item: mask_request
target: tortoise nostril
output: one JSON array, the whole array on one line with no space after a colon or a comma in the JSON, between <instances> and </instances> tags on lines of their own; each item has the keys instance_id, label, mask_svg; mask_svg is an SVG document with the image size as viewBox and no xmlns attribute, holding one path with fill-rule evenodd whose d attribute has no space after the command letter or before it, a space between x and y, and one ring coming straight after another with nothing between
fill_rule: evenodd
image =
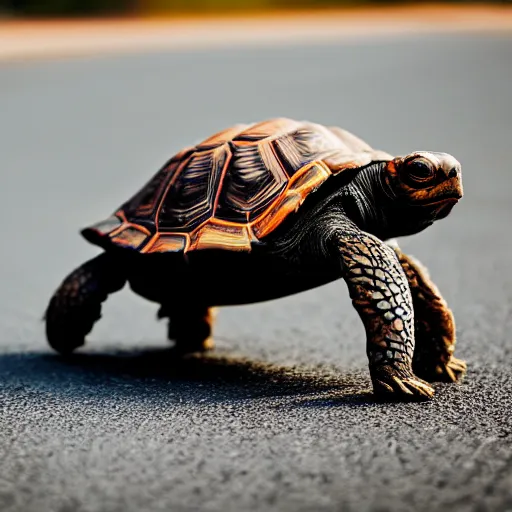
<instances>
[{"instance_id":1,"label":"tortoise nostril","mask_svg":"<svg viewBox=\"0 0 512 512\"><path fill-rule=\"evenodd\" d=\"M448 175L449 178L452 178L457 176L458 172L457 171L457 167L456 169L455 167L451 169Z\"/></svg>"}]
</instances>

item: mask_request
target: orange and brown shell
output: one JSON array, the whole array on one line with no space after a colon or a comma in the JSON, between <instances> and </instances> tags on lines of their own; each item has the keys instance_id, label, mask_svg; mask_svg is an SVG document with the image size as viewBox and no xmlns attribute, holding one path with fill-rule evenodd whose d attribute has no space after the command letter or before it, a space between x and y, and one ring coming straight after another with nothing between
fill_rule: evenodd
<instances>
[{"instance_id":1,"label":"orange and brown shell","mask_svg":"<svg viewBox=\"0 0 512 512\"><path fill-rule=\"evenodd\" d=\"M273 231L288 215L297 210L307 196L331 176L351 169L356 170L374 161L387 161L392 159L391 155L373 149L356 136L338 127L327 127L314 123L278 118L251 125L236 125L214 135L193 147L187 148L172 157L156 175L134 196L120 207L113 216L81 231L86 239L105 248L114 245L133 249L143 253L182 252L211 248L244 251L250 251L252 243L258 241Z\"/></svg>"}]
</instances>

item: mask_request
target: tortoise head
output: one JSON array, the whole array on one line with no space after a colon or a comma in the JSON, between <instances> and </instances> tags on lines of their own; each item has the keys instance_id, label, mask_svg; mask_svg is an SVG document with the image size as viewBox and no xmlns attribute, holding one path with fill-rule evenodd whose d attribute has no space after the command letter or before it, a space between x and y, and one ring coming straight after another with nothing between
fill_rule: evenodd
<instances>
[{"instance_id":1,"label":"tortoise head","mask_svg":"<svg viewBox=\"0 0 512 512\"><path fill-rule=\"evenodd\" d=\"M444 218L449 214L453 207L463 196L461 165L454 157L446 153L420 151L401 157L395 158L386 164L385 178L389 187L394 195L393 204L400 216L396 221L404 225L405 230L409 233L417 232L425 228L436 220Z\"/></svg>"}]
</instances>

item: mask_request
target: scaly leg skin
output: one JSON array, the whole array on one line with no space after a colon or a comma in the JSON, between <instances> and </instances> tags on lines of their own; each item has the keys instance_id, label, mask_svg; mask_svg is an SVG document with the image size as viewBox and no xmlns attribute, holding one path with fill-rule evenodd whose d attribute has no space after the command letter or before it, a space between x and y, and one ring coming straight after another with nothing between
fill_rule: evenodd
<instances>
[{"instance_id":1,"label":"scaly leg skin","mask_svg":"<svg viewBox=\"0 0 512 512\"><path fill-rule=\"evenodd\" d=\"M430 382L440 381L445 382L456 382L466 373L466 362L453 357L456 341L456 331L454 317L446 302L431 279L426 268L414 258L401 252L396 245L394 249L397 255L408 280L412 295L415 315L415 328L416 348L413 360L413 368L416 374Z\"/></svg>"},{"instance_id":2,"label":"scaly leg skin","mask_svg":"<svg viewBox=\"0 0 512 512\"><path fill-rule=\"evenodd\" d=\"M101 305L106 299L108 294L116 292L124 286L126 279L119 265L119 261L107 253L103 253L88 261L76 269L65 278L50 300L44 316L46 323L46 333L48 341L51 347L62 354L68 354L85 343L85 336L91 331L94 324L101 316Z\"/></svg>"},{"instance_id":3,"label":"scaly leg skin","mask_svg":"<svg viewBox=\"0 0 512 512\"><path fill-rule=\"evenodd\" d=\"M168 336L169 340L174 341L176 353L185 354L213 350L214 344L212 332L217 310L214 308L192 304L183 305L166 306L162 305L157 314L158 319L169 317Z\"/></svg>"},{"instance_id":4,"label":"scaly leg skin","mask_svg":"<svg viewBox=\"0 0 512 512\"><path fill-rule=\"evenodd\" d=\"M376 237L360 230L355 226L351 226L338 236L339 249L341 254L345 280L348 286L353 304L365 326L367 337L367 352L370 372L375 394L380 398L399 400L425 400L434 396L434 389L427 383L415 375L412 368L412 359L414 351L414 313L411 294L406 276L394 251L387 245Z\"/></svg>"}]
</instances>

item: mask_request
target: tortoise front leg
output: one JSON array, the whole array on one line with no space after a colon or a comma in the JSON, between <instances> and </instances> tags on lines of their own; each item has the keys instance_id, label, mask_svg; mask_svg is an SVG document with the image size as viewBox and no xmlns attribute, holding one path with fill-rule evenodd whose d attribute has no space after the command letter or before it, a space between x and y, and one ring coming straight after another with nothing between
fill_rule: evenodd
<instances>
[{"instance_id":1,"label":"tortoise front leg","mask_svg":"<svg viewBox=\"0 0 512 512\"><path fill-rule=\"evenodd\" d=\"M414 351L414 314L411 293L406 276L393 249L374 236L359 230L354 227L341 234L338 239L345 279L355 308L363 321L367 335L367 352L370 372L375 394L379 396L400 399L427 399L433 396L435 389L413 374L412 359Z\"/></svg>"},{"instance_id":2,"label":"tortoise front leg","mask_svg":"<svg viewBox=\"0 0 512 512\"><path fill-rule=\"evenodd\" d=\"M427 270L421 263L411 256L402 253L398 246L393 246L408 280L412 295L415 315L415 329L416 347L413 359L413 370L421 377L431 382L437 381L454 382L460 379L466 373L466 362L453 357L456 341L456 330L453 314L437 287L432 281Z\"/></svg>"}]
</instances>

